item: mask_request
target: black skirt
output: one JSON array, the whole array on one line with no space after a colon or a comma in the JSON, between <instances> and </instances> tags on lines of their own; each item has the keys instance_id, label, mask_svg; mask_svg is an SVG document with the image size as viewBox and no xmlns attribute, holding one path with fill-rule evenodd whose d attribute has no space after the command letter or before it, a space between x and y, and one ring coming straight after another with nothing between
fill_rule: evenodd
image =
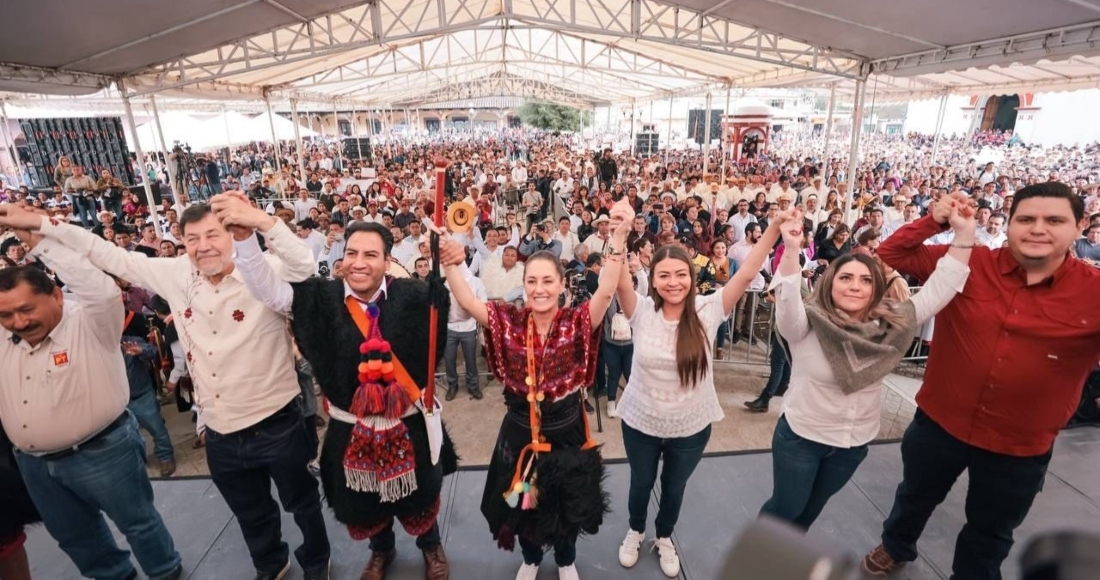
<instances>
[{"instance_id":1,"label":"black skirt","mask_svg":"<svg viewBox=\"0 0 1100 580\"><path fill-rule=\"evenodd\" d=\"M347 487L343 463L344 457L354 425L331 419L322 446L320 461L322 486L328 503L333 510L335 519L344 525L369 527L394 518L415 517L426 511L439 499L443 477L457 471L457 455L444 423L444 440L438 464L432 465L429 444L424 417L421 413L416 413L402 419L408 431L415 455L417 488L413 493L395 502L382 502L379 493L356 491Z\"/></svg>"},{"instance_id":2,"label":"black skirt","mask_svg":"<svg viewBox=\"0 0 1100 580\"><path fill-rule=\"evenodd\" d=\"M534 467L538 490L537 509L525 510L508 506L504 496L510 490L520 452L531 440L529 417L529 403L523 398L509 393L505 394L508 412L501 426L488 472L481 508L494 538L502 549L513 550L517 536L539 545L550 546L564 542L574 542L580 534L596 534L609 508L609 495L602 489L605 472L599 448L582 450L586 436L581 397L579 391L553 403L542 403L542 434L553 450L538 456Z\"/></svg>"}]
</instances>

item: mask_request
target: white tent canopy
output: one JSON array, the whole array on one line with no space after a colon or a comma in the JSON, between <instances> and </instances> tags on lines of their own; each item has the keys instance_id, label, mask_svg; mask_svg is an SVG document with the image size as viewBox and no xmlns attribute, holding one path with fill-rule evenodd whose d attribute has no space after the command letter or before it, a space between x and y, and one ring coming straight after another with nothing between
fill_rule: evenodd
<instances>
[{"instance_id":1,"label":"white tent canopy","mask_svg":"<svg viewBox=\"0 0 1100 580\"><path fill-rule=\"evenodd\" d=\"M303 108L330 108L335 103L365 107L414 107L421 103L508 95L533 96L583 106L703 93L723 87L822 86L839 82L841 92L853 89L855 79L877 78L880 99L919 97L964 92L1009 92L1094 87L1100 83L1100 0L735 0L375 0L369 3L338 0L193 0L189 2L155 2L135 14L131 2L117 1L40 0L9 5L8 20L21 23L0 40L0 91L95 95L120 78L130 96L158 94L162 99L272 100L284 111L287 97L297 97ZM105 26L94 34L76 33L93 20ZM37 41L47 32L65 42L45 43Z\"/></svg>"}]
</instances>

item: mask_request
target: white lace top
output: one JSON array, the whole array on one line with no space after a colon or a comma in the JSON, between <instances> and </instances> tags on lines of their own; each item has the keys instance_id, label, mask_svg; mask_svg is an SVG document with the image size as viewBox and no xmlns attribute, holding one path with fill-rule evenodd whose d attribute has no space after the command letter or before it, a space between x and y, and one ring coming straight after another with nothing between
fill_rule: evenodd
<instances>
[{"instance_id":1,"label":"white lace top","mask_svg":"<svg viewBox=\"0 0 1100 580\"><path fill-rule=\"evenodd\" d=\"M662 438L675 438L693 435L712 423L724 419L724 414L717 397L713 380L713 345L711 340L717 333L718 327L729 315L722 308L721 291L710 296L696 296L696 309L707 332L708 364L707 372L693 388L682 387L678 376L675 355L675 346L679 321L665 321L662 313L655 310L653 300L647 296L637 295L637 303L630 321L634 344L634 352L629 382L617 406L617 412L622 420L635 429L651 436Z\"/></svg>"}]
</instances>

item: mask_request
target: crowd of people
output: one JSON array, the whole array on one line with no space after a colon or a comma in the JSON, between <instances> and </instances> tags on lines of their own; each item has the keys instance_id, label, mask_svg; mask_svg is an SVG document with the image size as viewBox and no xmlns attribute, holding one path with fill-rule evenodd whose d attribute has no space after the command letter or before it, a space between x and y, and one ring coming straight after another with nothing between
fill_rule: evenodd
<instances>
[{"instance_id":1,"label":"crowd of people","mask_svg":"<svg viewBox=\"0 0 1100 580\"><path fill-rule=\"evenodd\" d=\"M961 579L995 578L1043 480L1054 438L1077 404L1085 378L1100 360L1100 309L1088 297L1100 289L1099 146L1043 148L988 136L937 141L927 136L868 136L853 180L843 158L821 159L824 138L777 139L740 162L691 150L639 156L554 134L514 130L440 135L373 146L362 161L346 160L335 143L259 145L214 154L182 180L172 159L149 161L149 172L175 192L154 212L107 174L94 183L78 166L60 164L52 192L9 187L1 204L0 359L14 372L0 378L0 422L14 452L0 451L0 578L29 578L21 526L40 519L85 576L119 580L137 575L128 553L114 546L103 514L117 525L149 578L179 578L184 565L153 503L139 427L151 432L163 476L175 469L156 395L162 389L193 415L214 483L239 522L259 580L281 578L291 566L271 483L304 536L294 555L307 579L327 579L331 554L315 472L336 519L372 551L361 578L381 580L395 557L394 519L417 540L428 580L450 577L437 521L443 477L457 470L457 457L438 403L425 396L435 355L444 361L445 402L461 390L481 400L479 331L490 373L503 385L507 412L493 451L481 506L495 544L523 552L517 579L533 580L549 547L562 579L576 579L577 536L598 533L611 499L587 417L605 396L607 417L619 418L630 471L629 522L617 559L633 568L647 534L649 499L659 475L661 496L653 543L665 575L677 577L681 563L672 539L687 483L709 442L712 424L725 419L713 378L729 344L771 339L771 378L745 412L767 410L770 398L786 394L772 445L775 489L760 512L806 530L857 469L879 428L883 383L930 317L938 316L916 416L902 441L903 477L881 541L862 561L864 572L883 577L914 558L924 524L962 471L969 470L967 523L957 539L954 575ZM433 223L437 209L466 211L469 225ZM755 321L764 303L775 314L775 333L761 333ZM317 383L330 427L317 441ZM450 162L437 192L435 159ZM428 352L435 320L438 353Z\"/></svg>"}]
</instances>

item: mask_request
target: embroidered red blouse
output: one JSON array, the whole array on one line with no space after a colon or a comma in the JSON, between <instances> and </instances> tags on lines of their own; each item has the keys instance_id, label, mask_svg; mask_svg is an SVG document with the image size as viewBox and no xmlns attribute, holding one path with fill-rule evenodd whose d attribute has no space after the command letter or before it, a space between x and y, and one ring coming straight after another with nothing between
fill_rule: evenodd
<instances>
[{"instance_id":1,"label":"embroidered red blouse","mask_svg":"<svg viewBox=\"0 0 1100 580\"><path fill-rule=\"evenodd\" d=\"M536 334L535 355L538 369L542 376L541 389L552 402L558 400L592 383L594 378L600 334L593 328L587 301L576 307L559 309L553 321L545 346ZM488 314L488 325L484 332L487 358L494 376L504 384L505 389L523 397L529 391L526 382L526 331L530 309L518 309L514 305L489 302L487 306Z\"/></svg>"}]
</instances>

